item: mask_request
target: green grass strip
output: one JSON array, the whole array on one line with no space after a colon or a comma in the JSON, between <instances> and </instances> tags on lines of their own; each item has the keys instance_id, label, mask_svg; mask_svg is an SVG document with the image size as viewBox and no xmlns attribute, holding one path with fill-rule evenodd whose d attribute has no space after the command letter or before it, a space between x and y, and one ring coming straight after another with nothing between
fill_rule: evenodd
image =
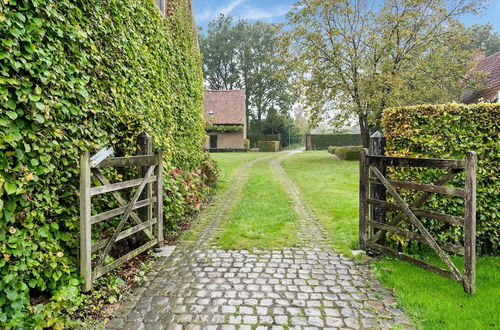
<instances>
[{"instance_id":1,"label":"green grass strip","mask_svg":"<svg viewBox=\"0 0 500 330\"><path fill-rule=\"evenodd\" d=\"M252 168L250 177L243 190L242 199L232 212L229 219L224 225L218 241L219 245L224 249L278 249L286 247L296 246L298 242L297 229L298 218L293 209L293 203L281 186L272 175L268 162L260 162Z\"/></svg>"},{"instance_id":2,"label":"green grass strip","mask_svg":"<svg viewBox=\"0 0 500 330\"><path fill-rule=\"evenodd\" d=\"M336 160L325 151L314 151L296 154L281 163L284 169L299 188L302 195L316 213L324 227L329 232L333 247L337 251L349 255L352 248L356 248L358 243L358 193L359 163L355 161L346 161Z\"/></svg>"}]
</instances>

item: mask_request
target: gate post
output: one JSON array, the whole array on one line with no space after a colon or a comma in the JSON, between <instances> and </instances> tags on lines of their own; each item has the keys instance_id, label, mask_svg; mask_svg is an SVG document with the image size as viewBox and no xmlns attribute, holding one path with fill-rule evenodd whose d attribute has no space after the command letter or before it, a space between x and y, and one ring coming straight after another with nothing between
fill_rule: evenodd
<instances>
[{"instance_id":1,"label":"gate post","mask_svg":"<svg viewBox=\"0 0 500 330\"><path fill-rule=\"evenodd\" d=\"M86 151L81 155L80 166L80 245L79 243L80 250L80 273L84 279L82 290L84 292L90 291L92 284L91 261L91 204L90 187L91 183L90 162L90 155L88 151Z\"/></svg>"},{"instance_id":2,"label":"gate post","mask_svg":"<svg viewBox=\"0 0 500 330\"><path fill-rule=\"evenodd\" d=\"M380 131L376 131L370 138L369 143L369 154L376 156L385 156L386 139ZM386 201L386 190L383 185L379 184L372 184L370 194L371 198ZM372 205L371 210L372 210L370 219L378 222L385 223L385 209ZM385 176L386 170L384 165L381 165L376 168ZM381 242L383 242L385 238L381 238Z\"/></svg>"},{"instance_id":3,"label":"gate post","mask_svg":"<svg viewBox=\"0 0 500 330\"><path fill-rule=\"evenodd\" d=\"M361 250L366 250L366 242L368 238L368 229L367 224L368 206L367 201L369 186L368 180L369 172L367 156L368 154L368 150L364 148L361 150L360 161L360 167L359 180L360 184L359 189L359 245Z\"/></svg>"},{"instance_id":4,"label":"gate post","mask_svg":"<svg viewBox=\"0 0 500 330\"><path fill-rule=\"evenodd\" d=\"M466 156L465 181L465 206L464 229L464 284L464 291L469 294L473 294L475 291L476 255L476 177L477 153L473 151L469 151Z\"/></svg>"},{"instance_id":5,"label":"gate post","mask_svg":"<svg viewBox=\"0 0 500 330\"><path fill-rule=\"evenodd\" d=\"M137 138L137 144L138 146L137 151L137 155L152 155L152 145L151 136L146 132L142 132ZM138 210L138 214L140 218L143 222L151 220L153 217L153 208L151 204ZM141 200L152 198L153 183L148 183L139 198ZM146 174L149 166L143 166L139 168L139 178L143 178ZM149 227L150 232L152 232L152 227Z\"/></svg>"}]
</instances>

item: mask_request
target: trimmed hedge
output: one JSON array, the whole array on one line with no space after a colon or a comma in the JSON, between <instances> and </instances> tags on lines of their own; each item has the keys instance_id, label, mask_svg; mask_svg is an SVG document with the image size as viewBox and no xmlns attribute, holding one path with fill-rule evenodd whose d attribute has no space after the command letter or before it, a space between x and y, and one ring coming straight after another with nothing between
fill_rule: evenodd
<instances>
[{"instance_id":1,"label":"trimmed hedge","mask_svg":"<svg viewBox=\"0 0 500 330\"><path fill-rule=\"evenodd\" d=\"M258 144L258 148L260 152L279 152L280 150L280 142L278 141L259 141Z\"/></svg>"},{"instance_id":2,"label":"trimmed hedge","mask_svg":"<svg viewBox=\"0 0 500 330\"><path fill-rule=\"evenodd\" d=\"M359 134L319 134L315 135L310 135L311 146L313 150L326 150L330 146L353 146L362 144L361 135Z\"/></svg>"},{"instance_id":3,"label":"trimmed hedge","mask_svg":"<svg viewBox=\"0 0 500 330\"><path fill-rule=\"evenodd\" d=\"M384 112L382 121L387 142L386 154L394 156L428 157L441 158L464 159L466 152L472 150L478 152L477 197L477 221L478 247L480 252L484 254L498 254L500 250L500 215L499 211L500 201L500 104L483 103L470 105L452 103L443 105L426 105L388 109ZM430 202L426 205L428 209L463 217L463 199L435 194ZM457 227L449 228L450 225L430 219L426 224L430 230L441 239L461 244L462 229ZM434 170L404 172L400 170L392 174L397 178L406 178L426 182L432 182L444 171ZM451 182L458 187L463 187L465 177L461 175Z\"/></svg>"},{"instance_id":4,"label":"trimmed hedge","mask_svg":"<svg viewBox=\"0 0 500 330\"><path fill-rule=\"evenodd\" d=\"M360 159L360 152L362 148L362 146L345 146L341 147L331 147L333 152L339 159L351 161L358 160Z\"/></svg>"},{"instance_id":5,"label":"trimmed hedge","mask_svg":"<svg viewBox=\"0 0 500 330\"><path fill-rule=\"evenodd\" d=\"M335 150L339 147L335 146L329 146L327 150L330 154L335 154Z\"/></svg>"},{"instance_id":6,"label":"trimmed hedge","mask_svg":"<svg viewBox=\"0 0 500 330\"><path fill-rule=\"evenodd\" d=\"M279 141L281 146L281 135L279 134L252 134L252 132L250 132L248 138L249 139L252 146L258 146L259 141Z\"/></svg>"},{"instance_id":7,"label":"trimmed hedge","mask_svg":"<svg viewBox=\"0 0 500 330\"><path fill-rule=\"evenodd\" d=\"M171 228L185 213L199 208L205 187L199 178L211 179L196 169L201 167L205 157L201 150L205 134L202 113L202 83L201 60L195 41L194 26L186 18L191 16L188 2L177 0L168 19L163 18L152 0L29 0L6 0L0 2L0 29L2 45L0 51L0 323L5 328L62 328L61 318L72 312L82 299L79 293L80 281L77 265L79 221L78 193L79 181L79 155L84 150L95 152L105 146L113 145L118 154L135 154L135 139L140 132L147 131L154 137L153 146L164 150L166 171L165 182L165 216ZM135 171L107 172L109 178L117 180L136 176ZM110 199L104 200L96 209L116 206ZM182 172L172 172L173 167L183 168Z\"/></svg>"}]
</instances>

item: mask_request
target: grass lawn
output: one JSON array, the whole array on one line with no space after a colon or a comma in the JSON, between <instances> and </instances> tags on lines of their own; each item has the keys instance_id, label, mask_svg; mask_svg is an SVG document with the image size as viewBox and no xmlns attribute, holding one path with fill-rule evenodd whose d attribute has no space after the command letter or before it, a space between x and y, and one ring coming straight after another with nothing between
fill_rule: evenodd
<instances>
[{"instance_id":1,"label":"grass lawn","mask_svg":"<svg viewBox=\"0 0 500 330\"><path fill-rule=\"evenodd\" d=\"M358 243L358 177L359 167L358 162L336 160L325 151L309 151L297 154L282 162L282 166L299 188L304 198L313 208L324 226L330 234L334 249L349 255L351 248L356 248Z\"/></svg>"},{"instance_id":2,"label":"grass lawn","mask_svg":"<svg viewBox=\"0 0 500 330\"><path fill-rule=\"evenodd\" d=\"M298 243L297 230L296 226L298 218L294 211L292 202L279 183L273 177L267 161L256 164L251 170L250 177L244 187L242 199L231 213L229 218L224 224L218 242L223 249L276 249L294 246Z\"/></svg>"},{"instance_id":3,"label":"grass lawn","mask_svg":"<svg viewBox=\"0 0 500 330\"><path fill-rule=\"evenodd\" d=\"M416 321L419 327L423 329L490 329L500 327L500 279L499 275L500 265L500 257L482 257L477 260L477 292L472 296L464 293L461 286L457 283L398 260L385 260L375 263L375 270L378 276L386 286L395 290L404 308Z\"/></svg>"},{"instance_id":4,"label":"grass lawn","mask_svg":"<svg viewBox=\"0 0 500 330\"><path fill-rule=\"evenodd\" d=\"M457 283L398 260L386 259L374 262L374 268L377 275L388 288L394 289L406 311L412 316L421 329L488 329L500 327L500 257L483 257L477 259L477 293L471 296L464 293L461 286ZM345 252L357 246L358 216L358 163L334 160L326 151L315 151L294 155L283 163L284 168L300 188L303 195L312 206L331 235L335 249Z\"/></svg>"},{"instance_id":5,"label":"grass lawn","mask_svg":"<svg viewBox=\"0 0 500 330\"><path fill-rule=\"evenodd\" d=\"M267 153L260 153L238 152L232 153L231 151L226 153L212 153L211 156L217 163L219 165L221 172L221 178L219 181L219 186L222 188L226 187L230 182L231 178L234 174L237 168L247 162L268 155Z\"/></svg>"}]
</instances>

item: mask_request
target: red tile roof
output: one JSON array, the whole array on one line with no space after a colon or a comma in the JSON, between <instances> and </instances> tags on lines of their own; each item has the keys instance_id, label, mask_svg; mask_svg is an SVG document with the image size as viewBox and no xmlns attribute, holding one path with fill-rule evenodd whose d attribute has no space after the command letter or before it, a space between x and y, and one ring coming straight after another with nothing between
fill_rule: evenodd
<instances>
[{"instance_id":1,"label":"red tile roof","mask_svg":"<svg viewBox=\"0 0 500 330\"><path fill-rule=\"evenodd\" d=\"M462 97L461 100L462 103L472 103L476 102L480 98L487 100L495 99L496 95L498 95L498 91L500 90L500 52L492 55L484 58L480 60L476 66L472 70L472 72L485 72L487 76L486 77L486 89L477 91L471 90L466 91Z\"/></svg>"},{"instance_id":2,"label":"red tile roof","mask_svg":"<svg viewBox=\"0 0 500 330\"><path fill-rule=\"evenodd\" d=\"M212 124L233 124L231 125L239 124L244 125L246 120L246 107L245 103L246 97L245 90L228 90L218 91L208 90L205 91L204 112L205 120Z\"/></svg>"}]
</instances>

